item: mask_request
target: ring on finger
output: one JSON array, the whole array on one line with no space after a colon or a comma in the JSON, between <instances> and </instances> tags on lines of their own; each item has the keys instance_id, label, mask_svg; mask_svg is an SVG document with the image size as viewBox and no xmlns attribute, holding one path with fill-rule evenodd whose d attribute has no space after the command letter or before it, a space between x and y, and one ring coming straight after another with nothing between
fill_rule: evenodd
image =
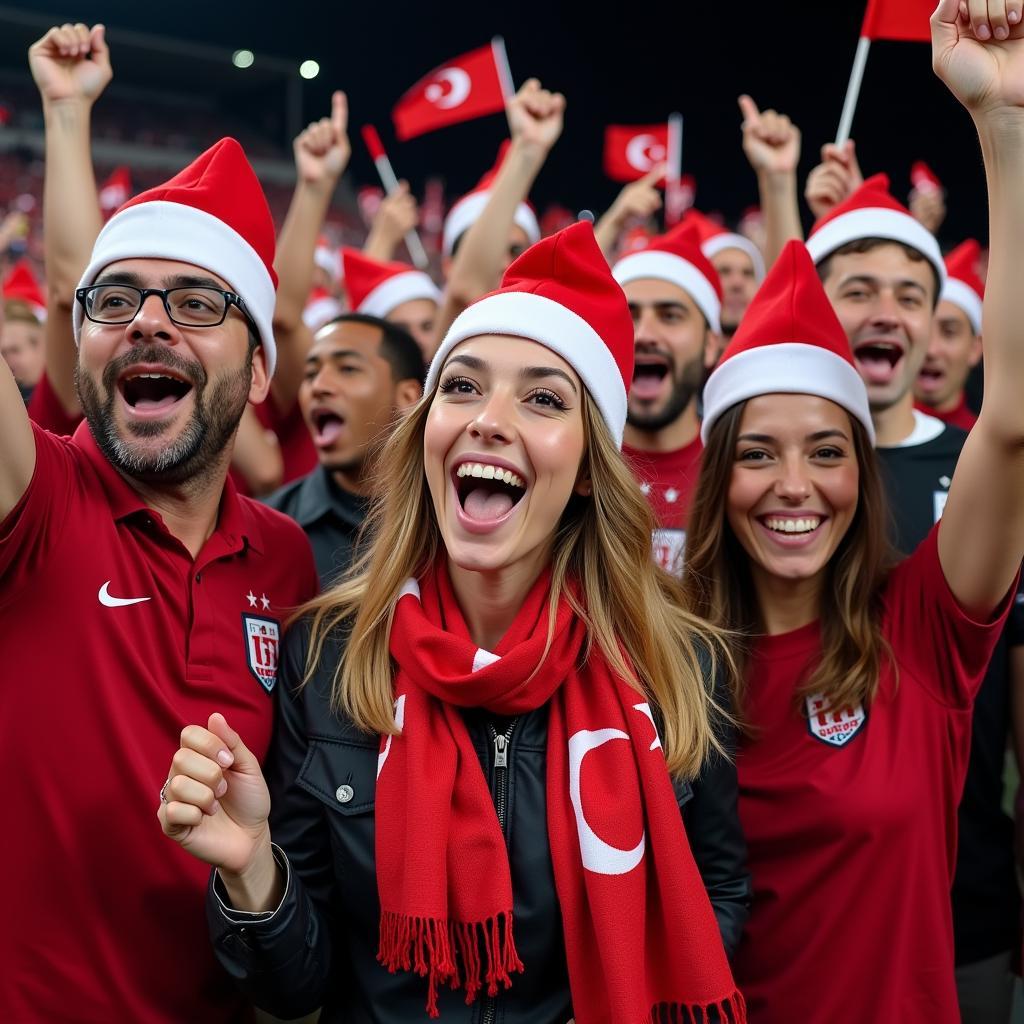
<instances>
[{"instance_id":1,"label":"ring on finger","mask_svg":"<svg viewBox=\"0 0 1024 1024\"><path fill-rule=\"evenodd\" d=\"M160 802L166 805L168 802L166 795L166 790L171 780L169 776L168 778L161 787L159 794Z\"/></svg>"}]
</instances>

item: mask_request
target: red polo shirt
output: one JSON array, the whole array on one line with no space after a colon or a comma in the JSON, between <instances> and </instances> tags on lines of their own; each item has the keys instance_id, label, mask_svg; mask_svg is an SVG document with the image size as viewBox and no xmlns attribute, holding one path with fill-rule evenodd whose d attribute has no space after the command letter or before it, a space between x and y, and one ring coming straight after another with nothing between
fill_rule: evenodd
<instances>
[{"instance_id":1,"label":"red polo shirt","mask_svg":"<svg viewBox=\"0 0 1024 1024\"><path fill-rule=\"evenodd\" d=\"M210 870L163 836L156 818L158 794L185 723L203 723L219 709L260 757L270 741L277 644L289 610L317 592L317 578L307 540L295 523L225 487L217 528L195 560L100 453L85 423L69 438L57 438L35 426L36 470L26 494L0 526L0 649L2 653L3 713L0 717L0 778L7 779L0 875L7 882L0 940L0 1018L20 1022L221 1022L238 1019L242 1007L227 976L217 967L207 937L203 899Z\"/></svg>"},{"instance_id":2,"label":"red polo shirt","mask_svg":"<svg viewBox=\"0 0 1024 1024\"><path fill-rule=\"evenodd\" d=\"M48 375L44 372L33 390L28 406L28 415L35 423L54 434L61 435L71 435L82 421L82 414L68 415L49 380Z\"/></svg>"}]
</instances>

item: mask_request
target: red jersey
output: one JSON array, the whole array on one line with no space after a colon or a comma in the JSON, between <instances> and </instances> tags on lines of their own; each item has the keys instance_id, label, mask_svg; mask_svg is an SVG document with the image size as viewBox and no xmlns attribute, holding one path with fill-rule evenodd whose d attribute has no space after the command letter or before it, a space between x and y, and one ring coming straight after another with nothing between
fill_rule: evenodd
<instances>
[{"instance_id":1,"label":"red jersey","mask_svg":"<svg viewBox=\"0 0 1024 1024\"><path fill-rule=\"evenodd\" d=\"M28 414L31 420L43 428L59 436L72 435L83 419L81 412L69 416L49 381L48 375L44 372L33 390L28 406Z\"/></svg>"},{"instance_id":2,"label":"red jersey","mask_svg":"<svg viewBox=\"0 0 1024 1024\"><path fill-rule=\"evenodd\" d=\"M265 401L254 407L258 418L265 428L274 432L277 436L281 451L283 463L282 485L304 476L313 471L319 465L316 450L297 401L293 402L289 411L282 413L276 405L272 395L268 395Z\"/></svg>"},{"instance_id":3,"label":"red jersey","mask_svg":"<svg viewBox=\"0 0 1024 1024\"><path fill-rule=\"evenodd\" d=\"M947 413L921 403L915 403L915 408L924 413L949 424L969 432L977 421L977 415L968 407L965 396L961 393L960 403L952 410Z\"/></svg>"},{"instance_id":4,"label":"red jersey","mask_svg":"<svg viewBox=\"0 0 1024 1024\"><path fill-rule=\"evenodd\" d=\"M623 444L622 451L651 506L658 524L653 539L654 554L659 565L670 571L681 570L689 510L698 480L703 446L699 434L692 442L682 448L666 453L645 451Z\"/></svg>"},{"instance_id":5,"label":"red jersey","mask_svg":"<svg viewBox=\"0 0 1024 1024\"><path fill-rule=\"evenodd\" d=\"M738 754L741 820L748 843L754 890L752 913L734 965L737 980L747 999L751 1024L841 1024L864 1021L910 1024L960 1024L954 969L950 891L955 863L957 808L968 763L972 706L1014 592L988 624L973 622L956 603L939 564L936 526L916 551L893 572L886 587L882 630L894 654L898 675L884 667L876 700L869 706L830 713L810 697L799 715L792 704L798 682L821 651L818 622L787 634L758 638L750 660L747 716L754 731Z\"/></svg>"},{"instance_id":6,"label":"red jersey","mask_svg":"<svg viewBox=\"0 0 1024 1024\"><path fill-rule=\"evenodd\" d=\"M317 580L308 541L295 523L225 486L217 527L195 560L99 451L85 423L72 438L58 438L34 426L36 465L29 489L0 526L0 649L2 653L3 714L0 718L0 777L7 779L4 840L0 847L0 876L8 880L0 949L0 1018L21 1024L74 1020L78 1024L130 1021L146 1024L203 1024L238 1020L242 1004L230 980L216 963L207 936L204 907L209 868L162 835L156 817L157 799L185 723L205 724L210 713L220 709L259 757L270 740L278 642L289 611L316 592Z\"/></svg>"}]
</instances>

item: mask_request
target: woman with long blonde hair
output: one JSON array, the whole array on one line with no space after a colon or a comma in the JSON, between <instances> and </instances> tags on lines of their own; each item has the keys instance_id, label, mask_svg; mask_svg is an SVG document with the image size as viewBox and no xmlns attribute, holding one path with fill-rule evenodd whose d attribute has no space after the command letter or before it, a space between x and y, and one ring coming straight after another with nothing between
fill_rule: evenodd
<instances>
[{"instance_id":1,"label":"woman with long blonde hair","mask_svg":"<svg viewBox=\"0 0 1024 1024\"><path fill-rule=\"evenodd\" d=\"M899 1021L908 1024L959 1024L950 892L955 863L957 808L967 768L972 705L1013 596L1024 547L1024 350L1018 279L1024 253L1024 27L1006 20L1010 4L997 0L976 21L961 15L957 0L943 0L932 19L934 66L976 120L988 173L991 251L985 307L985 402L958 462L942 518L912 556L894 566L886 545L887 513L876 457L869 397L843 330L803 245L790 242L767 278L705 389L704 462L691 516L684 583L691 611L708 617L734 640L736 705L747 731L737 755L741 817L749 848L755 902L734 966L755 1024ZM881 272L855 262L847 268L847 289L882 304L936 300L935 272L901 257ZM892 239L907 213L866 207L851 213L863 231ZM904 337L878 328L896 358L911 359Z\"/></svg>"},{"instance_id":2,"label":"woman with long blonde hair","mask_svg":"<svg viewBox=\"0 0 1024 1024\"><path fill-rule=\"evenodd\" d=\"M633 322L589 227L581 223L535 245L509 268L501 289L472 305L454 322L429 368L423 401L397 426L380 459L380 498L371 521L369 549L350 575L312 605L284 644L280 720L265 783L256 763L221 714L186 729L164 790L159 816L166 834L217 869L209 903L217 954L259 1005L288 1018L324 1005L324 1020L408 1021L438 1014L451 1021L630 1024L693 1018L738 1024L746 1012L729 970L721 934L734 940L745 916L746 878L730 783L731 767L723 756L711 681L722 647L719 635L681 608L679 585L650 559L651 512L619 453L633 359Z\"/></svg>"}]
</instances>

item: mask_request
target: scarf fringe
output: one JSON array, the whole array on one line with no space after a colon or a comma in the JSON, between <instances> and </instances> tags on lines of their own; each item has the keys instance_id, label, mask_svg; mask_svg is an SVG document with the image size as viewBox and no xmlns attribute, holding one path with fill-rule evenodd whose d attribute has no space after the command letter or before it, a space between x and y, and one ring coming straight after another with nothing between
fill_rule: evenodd
<instances>
[{"instance_id":1,"label":"scarf fringe","mask_svg":"<svg viewBox=\"0 0 1024 1024\"><path fill-rule=\"evenodd\" d=\"M747 1024L746 1004L740 992L736 991L727 998L708 1004L694 1004L690 1005L662 1003L655 1006L645 1024L713 1024L714 1020L709 1011L717 1011L717 1024Z\"/></svg>"},{"instance_id":2,"label":"scarf fringe","mask_svg":"<svg viewBox=\"0 0 1024 1024\"><path fill-rule=\"evenodd\" d=\"M511 911L506 911L480 922L453 922L443 919L416 917L390 912L381 914L380 943L377 960L391 972L410 971L428 979L427 1011L430 1018L438 1018L437 995L438 984L448 983L452 989L465 988L465 1004L470 1005L484 986L489 997L498 995L498 986L511 987L511 972L521 973L524 969L515 947Z\"/></svg>"}]
</instances>

